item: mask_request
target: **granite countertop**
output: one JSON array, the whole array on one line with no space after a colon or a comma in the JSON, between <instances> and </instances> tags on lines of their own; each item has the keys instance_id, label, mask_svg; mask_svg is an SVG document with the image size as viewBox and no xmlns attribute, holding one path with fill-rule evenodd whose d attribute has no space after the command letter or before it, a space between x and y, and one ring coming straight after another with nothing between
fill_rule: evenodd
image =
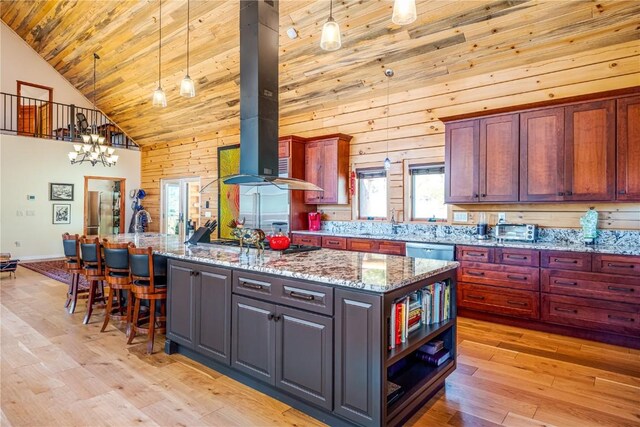
<instances>
[{"instance_id":1,"label":"granite countertop","mask_svg":"<svg viewBox=\"0 0 640 427\"><path fill-rule=\"evenodd\" d=\"M456 268L460 263L439 260L419 259L400 256L321 249L313 251L284 255L276 251L266 251L258 258L256 249L250 249L249 255L241 254L239 248L209 244L197 246L187 246L177 236L152 233L135 234L110 235L100 236L112 242L132 242L138 247L150 246L154 248L154 253L172 258L281 276L318 282L338 286L381 293L388 292Z\"/></svg>"},{"instance_id":2,"label":"granite countertop","mask_svg":"<svg viewBox=\"0 0 640 427\"><path fill-rule=\"evenodd\" d=\"M294 231L291 233L301 234L327 236L349 237L369 239L390 240L409 242L438 243L447 244L481 246L490 247L503 247L528 249L570 251L592 253L597 253L623 255L640 255L640 241L634 246L592 245L594 246L587 246L581 243L553 242L537 242L533 243L521 242L509 242L499 243L496 239L482 240L478 240L474 237L470 236L455 236L443 238L430 236L424 236L417 234L376 234L338 233L322 230L318 231Z\"/></svg>"}]
</instances>

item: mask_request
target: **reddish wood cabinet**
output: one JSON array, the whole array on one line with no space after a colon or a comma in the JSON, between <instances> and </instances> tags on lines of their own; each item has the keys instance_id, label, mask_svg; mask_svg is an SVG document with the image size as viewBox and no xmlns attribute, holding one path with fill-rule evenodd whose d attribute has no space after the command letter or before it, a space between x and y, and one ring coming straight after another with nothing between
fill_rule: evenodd
<instances>
[{"instance_id":1,"label":"reddish wood cabinet","mask_svg":"<svg viewBox=\"0 0 640 427\"><path fill-rule=\"evenodd\" d=\"M344 134L334 134L308 139L305 148L305 180L318 186L324 190L323 192L317 191L305 191L305 202L309 204L345 204L349 203L348 186L349 164L349 142L352 137Z\"/></svg>"},{"instance_id":2,"label":"reddish wood cabinet","mask_svg":"<svg viewBox=\"0 0 640 427\"><path fill-rule=\"evenodd\" d=\"M466 203L479 201L478 184L479 150L479 120L470 120L446 125L445 138L445 202L450 203Z\"/></svg>"},{"instance_id":3,"label":"reddish wood cabinet","mask_svg":"<svg viewBox=\"0 0 640 427\"><path fill-rule=\"evenodd\" d=\"M347 238L342 237L330 236L322 236L322 247L325 248L337 249L346 250L347 248Z\"/></svg>"},{"instance_id":4,"label":"reddish wood cabinet","mask_svg":"<svg viewBox=\"0 0 640 427\"><path fill-rule=\"evenodd\" d=\"M293 233L292 242L293 244L309 246L313 246L322 247L322 241L321 236L297 234Z\"/></svg>"},{"instance_id":5,"label":"reddish wood cabinet","mask_svg":"<svg viewBox=\"0 0 640 427\"><path fill-rule=\"evenodd\" d=\"M617 184L616 199L622 201L640 201L640 96L634 96L622 98L617 100Z\"/></svg>"}]
</instances>

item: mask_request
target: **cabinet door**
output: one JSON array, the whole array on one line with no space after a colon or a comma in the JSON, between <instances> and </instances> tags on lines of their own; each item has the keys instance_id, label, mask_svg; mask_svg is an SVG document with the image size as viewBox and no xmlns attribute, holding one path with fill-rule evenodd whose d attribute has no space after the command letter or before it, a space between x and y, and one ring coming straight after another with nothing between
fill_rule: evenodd
<instances>
[{"instance_id":1,"label":"cabinet door","mask_svg":"<svg viewBox=\"0 0 640 427\"><path fill-rule=\"evenodd\" d=\"M577 104L565 107L565 153L564 200L582 200L589 201L614 200L615 171L615 101L611 100Z\"/></svg>"},{"instance_id":2,"label":"cabinet door","mask_svg":"<svg viewBox=\"0 0 640 427\"><path fill-rule=\"evenodd\" d=\"M617 192L616 199L622 201L640 201L640 159L640 96L634 96L632 97L622 98L617 101Z\"/></svg>"},{"instance_id":3,"label":"cabinet door","mask_svg":"<svg viewBox=\"0 0 640 427\"><path fill-rule=\"evenodd\" d=\"M305 180L324 189L323 176L323 158L324 148L322 142L313 142L305 144ZM320 201L321 192L313 191L305 191L305 203L314 204Z\"/></svg>"},{"instance_id":4,"label":"cabinet door","mask_svg":"<svg viewBox=\"0 0 640 427\"><path fill-rule=\"evenodd\" d=\"M276 339L276 386L287 391L293 395L329 410L332 410L333 338L333 329L332 318L285 307L278 306L276 321L277 328Z\"/></svg>"},{"instance_id":5,"label":"cabinet door","mask_svg":"<svg viewBox=\"0 0 640 427\"><path fill-rule=\"evenodd\" d=\"M230 361L231 285L231 271L219 268L203 266L200 270L199 279L199 284L197 288L196 315L196 335L195 348L198 352L228 365Z\"/></svg>"},{"instance_id":6,"label":"cabinet door","mask_svg":"<svg viewBox=\"0 0 640 427\"><path fill-rule=\"evenodd\" d=\"M520 201L559 201L564 199L564 108L550 108L520 114Z\"/></svg>"},{"instance_id":7,"label":"cabinet door","mask_svg":"<svg viewBox=\"0 0 640 427\"><path fill-rule=\"evenodd\" d=\"M480 145L479 182L479 202L493 202L518 201L519 187L519 114L505 115L480 120Z\"/></svg>"},{"instance_id":8,"label":"cabinet door","mask_svg":"<svg viewBox=\"0 0 640 427\"><path fill-rule=\"evenodd\" d=\"M322 144L322 161L323 166L321 170L323 186L324 192L320 194L321 203L338 203L338 172L337 168L338 162L338 140L324 141Z\"/></svg>"},{"instance_id":9,"label":"cabinet door","mask_svg":"<svg viewBox=\"0 0 640 427\"><path fill-rule=\"evenodd\" d=\"M275 305L249 298L233 295L232 346L232 367L247 374L275 386L275 334L276 330L274 318L275 314Z\"/></svg>"},{"instance_id":10,"label":"cabinet door","mask_svg":"<svg viewBox=\"0 0 640 427\"><path fill-rule=\"evenodd\" d=\"M367 425L381 425L382 382L383 374L381 370L383 365L382 355L385 351L381 337L381 297L340 289L335 290L335 347L334 412L358 424Z\"/></svg>"},{"instance_id":11,"label":"cabinet door","mask_svg":"<svg viewBox=\"0 0 640 427\"><path fill-rule=\"evenodd\" d=\"M479 120L472 120L446 125L445 138L445 202L452 203L476 202L479 200L478 187L479 143Z\"/></svg>"},{"instance_id":12,"label":"cabinet door","mask_svg":"<svg viewBox=\"0 0 640 427\"><path fill-rule=\"evenodd\" d=\"M169 262L168 283L167 330L166 334L168 339L186 347L193 349L196 334L194 316L195 308L196 278L190 264L178 261L170 260Z\"/></svg>"}]
</instances>

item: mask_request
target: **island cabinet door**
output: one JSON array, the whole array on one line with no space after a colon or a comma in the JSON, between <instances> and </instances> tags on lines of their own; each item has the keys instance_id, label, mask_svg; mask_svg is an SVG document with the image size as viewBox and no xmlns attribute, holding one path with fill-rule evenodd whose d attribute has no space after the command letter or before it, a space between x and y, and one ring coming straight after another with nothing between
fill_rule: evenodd
<instances>
[{"instance_id":1,"label":"island cabinet door","mask_svg":"<svg viewBox=\"0 0 640 427\"><path fill-rule=\"evenodd\" d=\"M196 294L196 331L195 349L200 353L226 364L230 364L231 284L231 270L211 267L202 267L199 272L199 281Z\"/></svg>"},{"instance_id":2,"label":"island cabinet door","mask_svg":"<svg viewBox=\"0 0 640 427\"><path fill-rule=\"evenodd\" d=\"M275 305L249 298L233 295L232 300L232 367L237 369L251 376L275 386L275 368L276 338Z\"/></svg>"},{"instance_id":3,"label":"island cabinet door","mask_svg":"<svg viewBox=\"0 0 640 427\"><path fill-rule=\"evenodd\" d=\"M277 327L276 338L277 351L276 356L276 386L296 396L331 411L333 404L332 396L333 358L333 322L332 318L286 307L278 306L276 320Z\"/></svg>"},{"instance_id":4,"label":"island cabinet door","mask_svg":"<svg viewBox=\"0 0 640 427\"><path fill-rule=\"evenodd\" d=\"M173 260L169 260L167 307L167 332L166 334L168 339L191 349L194 349L195 331L195 324L193 315L195 311L195 295L197 283L197 279L192 264Z\"/></svg>"},{"instance_id":5,"label":"island cabinet door","mask_svg":"<svg viewBox=\"0 0 640 427\"><path fill-rule=\"evenodd\" d=\"M334 340L335 352L334 361L335 365L334 378L334 413L361 425L382 425L382 381L384 365L382 355L384 350L381 329L382 317L380 296L341 289L335 289L335 327Z\"/></svg>"}]
</instances>

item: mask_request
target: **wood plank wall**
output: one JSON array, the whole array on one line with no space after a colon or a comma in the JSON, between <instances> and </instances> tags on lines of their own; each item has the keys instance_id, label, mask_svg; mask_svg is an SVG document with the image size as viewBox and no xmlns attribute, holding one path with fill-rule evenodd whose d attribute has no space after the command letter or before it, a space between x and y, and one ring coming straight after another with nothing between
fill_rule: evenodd
<instances>
[{"instance_id":1,"label":"wood plank wall","mask_svg":"<svg viewBox=\"0 0 640 427\"><path fill-rule=\"evenodd\" d=\"M393 92L394 79L402 80L402 69L395 69L396 76L392 78L388 109L386 92L373 95L370 99L328 108L317 107L314 111L280 117L280 135L294 134L306 137L339 132L352 135L350 161L353 166L382 162L386 156L388 135L389 155L393 163L390 175L390 207L398 211L400 220L404 217L404 165L413 161L442 162L444 157L444 125L438 118L580 95L640 85L640 40L605 48L458 80L399 92ZM201 176L203 186L217 177L217 146L239 143L239 122L238 117L221 122L211 122L215 137L207 140L176 141L142 148L142 184L148 195L144 205L155 218L159 218L160 178ZM468 223L474 224L476 212L488 212L490 224L497 220L497 212L507 212L507 221L535 223L549 227L579 227L579 218L591 206L600 212L600 228L640 230L640 203L554 203L550 204L459 205L449 207L449 221L453 211L470 211ZM352 220L351 205L321 207L329 220ZM209 199L211 215L216 216L217 186L213 185L203 194L202 205ZM158 228L159 220L151 224Z\"/></svg>"}]
</instances>

